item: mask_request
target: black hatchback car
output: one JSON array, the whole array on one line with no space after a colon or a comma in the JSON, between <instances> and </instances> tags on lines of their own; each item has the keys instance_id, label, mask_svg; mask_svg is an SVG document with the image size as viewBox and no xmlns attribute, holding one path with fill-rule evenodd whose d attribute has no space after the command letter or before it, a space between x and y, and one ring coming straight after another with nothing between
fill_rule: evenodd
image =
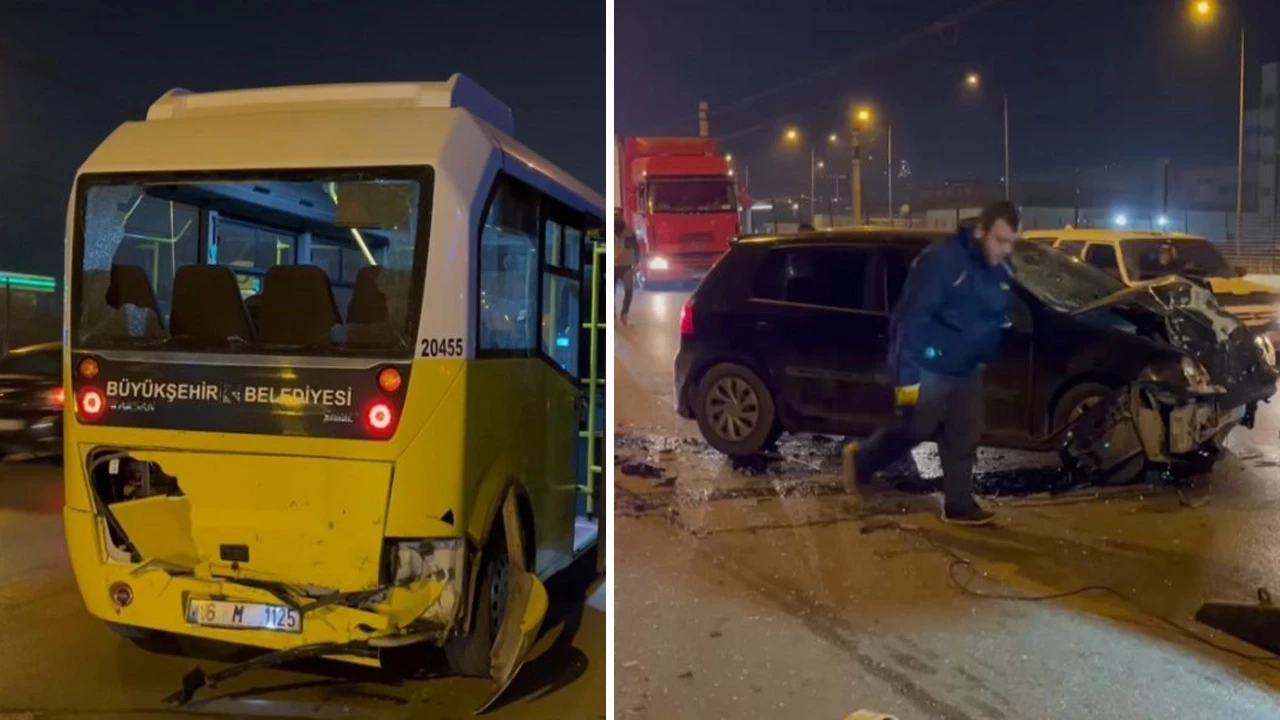
<instances>
[{"instance_id":1,"label":"black hatchback car","mask_svg":"<svg viewBox=\"0 0 1280 720\"><path fill-rule=\"evenodd\" d=\"M58 342L18 348L0 358L0 458L15 454L57 454L62 452L62 413L64 402L62 370L62 347Z\"/></svg>"},{"instance_id":2,"label":"black hatchback car","mask_svg":"<svg viewBox=\"0 0 1280 720\"><path fill-rule=\"evenodd\" d=\"M1251 425L1257 404L1276 392L1275 348L1224 312L1207 290L1175 277L1131 287L1067 255L1030 242L1019 242L1011 263L1015 272L1008 329L999 356L985 368L986 445L1061 450L1117 483L1134 477L1148 462L1204 461L1237 423ZM680 416L696 419L708 444L731 456L748 456L770 448L783 432L865 435L893 415L893 392L886 366L890 317L914 258L930 243L947 237L939 231L862 228L749 239L735 243L687 302L680 316L681 345L675 361L676 406ZM1068 433L1053 432L1088 412L1089 417ZM1059 441L1072 434L1069 448Z\"/></svg>"}]
</instances>

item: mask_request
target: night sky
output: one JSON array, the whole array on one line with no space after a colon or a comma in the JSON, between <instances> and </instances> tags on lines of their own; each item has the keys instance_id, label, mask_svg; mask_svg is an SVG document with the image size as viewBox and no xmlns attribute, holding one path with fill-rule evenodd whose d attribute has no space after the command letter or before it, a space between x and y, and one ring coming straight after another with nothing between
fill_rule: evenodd
<instances>
[{"instance_id":1,"label":"night sky","mask_svg":"<svg viewBox=\"0 0 1280 720\"><path fill-rule=\"evenodd\" d=\"M1122 163L1171 158L1174 162L1234 165L1236 151L1238 35L1241 22L1249 28L1248 105L1257 104L1257 70L1262 62L1280 60L1280 3L1275 0L1229 0L1212 27L1196 27L1183 0L1005 0L951 28L891 48L896 39L980 2L976 0L882 0L857 2L721 0L688 3L677 0L617 0L616 127L618 134L696 134L696 103L704 99L712 105L711 134L749 165L753 197L809 191L809 142L787 149L780 140L784 126L794 125L821 146L830 132L848 127L849 108L854 101L873 101L880 122L893 123L895 157L909 160L916 184L953 179L1000 180L1002 159L1000 92L1009 93L1013 174ZM965 91L961 80L970 68L981 72L985 87L980 95ZM847 151L827 153L832 165L847 175ZM802 80L743 105L741 99L794 80ZM867 154L883 164L883 131ZM837 70L813 77L815 72L834 65ZM872 198L880 189L878 181L867 190Z\"/></svg>"},{"instance_id":2,"label":"night sky","mask_svg":"<svg viewBox=\"0 0 1280 720\"><path fill-rule=\"evenodd\" d=\"M287 84L403 80L443 80L456 71L466 73L513 108L517 138L603 194L605 187L605 6L601 0L469 0L465 2L362 0L227 0L219 3L179 0L6 0L0 4L0 227L0 269L60 275L65 207L74 171L95 145L122 121L143 118L150 103L174 86L200 91Z\"/></svg>"}]
</instances>

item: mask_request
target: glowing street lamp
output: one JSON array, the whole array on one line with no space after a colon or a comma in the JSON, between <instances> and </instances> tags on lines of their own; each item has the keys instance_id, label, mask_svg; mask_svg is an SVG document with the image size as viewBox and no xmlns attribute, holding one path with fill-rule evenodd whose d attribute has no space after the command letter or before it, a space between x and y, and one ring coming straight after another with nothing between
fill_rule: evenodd
<instances>
[{"instance_id":1,"label":"glowing street lamp","mask_svg":"<svg viewBox=\"0 0 1280 720\"><path fill-rule=\"evenodd\" d=\"M1243 211L1244 156L1245 100L1245 80L1246 60L1245 29L1242 24L1240 31L1239 58L1239 80L1237 158L1237 190L1235 220L1235 236L1239 244ZM1191 13L1194 22L1204 25L1211 24L1219 6L1211 0L1199 0L1190 5Z\"/></svg>"},{"instance_id":2,"label":"glowing street lamp","mask_svg":"<svg viewBox=\"0 0 1280 720\"><path fill-rule=\"evenodd\" d=\"M828 138L829 143L834 144L838 143L839 138L837 133L831 133Z\"/></svg>"},{"instance_id":3,"label":"glowing street lamp","mask_svg":"<svg viewBox=\"0 0 1280 720\"><path fill-rule=\"evenodd\" d=\"M1004 172L1003 181L1005 193L1005 200L1010 200L1009 137L1008 104L1007 93L1003 93L1002 98L1003 122L1004 150ZM976 72L968 72L965 77L964 82L967 89L977 91L981 85L981 76Z\"/></svg>"},{"instance_id":4,"label":"glowing street lamp","mask_svg":"<svg viewBox=\"0 0 1280 720\"><path fill-rule=\"evenodd\" d=\"M816 149L811 144L811 168L810 199L810 214L811 216L815 213L816 170L823 165L816 160ZM800 136L798 129L792 127L786 129L784 133L784 138L786 142L791 143L799 142ZM798 209L798 203L795 203L795 209ZM836 138L833 133L830 138Z\"/></svg>"}]
</instances>

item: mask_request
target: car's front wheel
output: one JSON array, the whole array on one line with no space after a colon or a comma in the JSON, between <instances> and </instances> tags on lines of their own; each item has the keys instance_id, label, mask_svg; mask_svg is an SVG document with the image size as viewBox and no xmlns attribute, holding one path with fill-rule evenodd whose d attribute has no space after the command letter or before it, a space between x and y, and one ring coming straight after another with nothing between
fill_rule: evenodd
<instances>
[{"instance_id":1,"label":"car's front wheel","mask_svg":"<svg viewBox=\"0 0 1280 720\"><path fill-rule=\"evenodd\" d=\"M711 368L702 378L697 388L694 406L700 432L712 447L732 457L750 456L766 450L778 437L775 406L771 393L761 378L751 369L735 363L721 363Z\"/></svg>"},{"instance_id":2,"label":"car's front wheel","mask_svg":"<svg viewBox=\"0 0 1280 720\"><path fill-rule=\"evenodd\" d=\"M1094 407L1110 398L1115 392L1112 388L1098 383L1084 382L1072 387L1064 393L1055 406L1052 418L1052 428L1055 432L1069 424ZM1146 467L1146 456L1140 453L1107 470L1101 477L1094 479L1101 484L1112 485L1121 485L1133 483L1140 478ZM1075 462L1064 450L1061 456L1064 466L1069 467Z\"/></svg>"}]
</instances>

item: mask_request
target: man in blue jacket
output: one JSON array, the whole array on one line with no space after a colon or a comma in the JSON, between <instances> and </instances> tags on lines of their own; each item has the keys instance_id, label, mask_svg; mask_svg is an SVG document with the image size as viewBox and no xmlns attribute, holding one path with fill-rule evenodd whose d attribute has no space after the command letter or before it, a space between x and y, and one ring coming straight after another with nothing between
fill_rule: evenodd
<instances>
[{"instance_id":1,"label":"man in blue jacket","mask_svg":"<svg viewBox=\"0 0 1280 720\"><path fill-rule=\"evenodd\" d=\"M895 376L896 422L878 430L862 448L850 442L842 453L842 477L851 492L861 496L863 482L907 454L918 443L936 439L943 471L944 520L957 524L984 525L994 521L994 514L980 507L973 495L972 469L983 430L983 397L981 365L998 352L1007 323L1007 308L1012 272L1007 262L1019 233L1019 211L1009 202L997 202L983 209L975 226L961 227L955 236L927 248L918 258L907 279L891 325L890 370Z\"/></svg>"}]
</instances>

